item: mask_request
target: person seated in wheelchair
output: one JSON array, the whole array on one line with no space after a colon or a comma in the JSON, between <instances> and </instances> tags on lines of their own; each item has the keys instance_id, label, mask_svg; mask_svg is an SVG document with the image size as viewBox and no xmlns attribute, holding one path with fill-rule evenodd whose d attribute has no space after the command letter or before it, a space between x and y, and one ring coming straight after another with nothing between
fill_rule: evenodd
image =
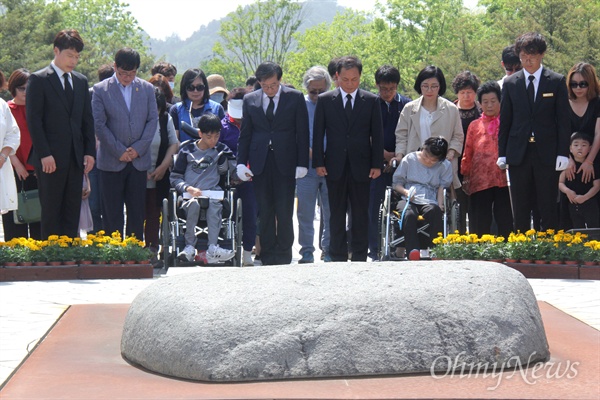
<instances>
[{"instance_id":1,"label":"person seated in wheelchair","mask_svg":"<svg viewBox=\"0 0 600 400\"><path fill-rule=\"evenodd\" d=\"M446 159L448 148L448 143L443 137L429 137L418 151L410 153L403 158L393 177L393 189L404 197L398 204L398 208L401 213L400 228L404 232L406 252L411 260L420 258L420 243L417 231L417 221L420 214L429 224L429 234L428 247L431 246L431 240L436 237L438 232L443 232L444 188L449 187L453 180L452 164Z\"/></svg>"},{"instance_id":2,"label":"person seated in wheelchair","mask_svg":"<svg viewBox=\"0 0 600 400\"><path fill-rule=\"evenodd\" d=\"M196 254L196 245L197 239L194 228L198 222L201 210L201 201L208 202L208 207L206 214L208 237L208 248L206 255L208 263L220 262L229 260L235 256L235 251L222 248L217 244L222 220L223 197L217 197L207 196L209 191L224 192L219 185L221 176L235 170L235 157L229 148L219 141L221 126L220 118L213 114L205 114L199 120L198 127L200 140L189 140L181 144L170 178L171 185L183 196L183 202L181 208L186 212L186 228L184 236L186 246L178 255L178 259L185 261L193 261Z\"/></svg>"}]
</instances>

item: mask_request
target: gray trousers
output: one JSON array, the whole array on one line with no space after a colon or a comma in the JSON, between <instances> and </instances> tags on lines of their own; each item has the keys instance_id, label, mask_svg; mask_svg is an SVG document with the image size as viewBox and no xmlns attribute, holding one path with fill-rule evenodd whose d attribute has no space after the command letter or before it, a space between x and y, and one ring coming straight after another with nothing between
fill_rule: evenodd
<instances>
[{"instance_id":1,"label":"gray trousers","mask_svg":"<svg viewBox=\"0 0 600 400\"><path fill-rule=\"evenodd\" d=\"M186 245L190 245L195 247L197 240L194 229L198 222L201 208L198 199L193 198L185 201L182 205L182 209L186 212L186 230L184 236ZM208 233L208 245L217 245L219 232L220 231L222 215L222 200L209 199L209 206L206 214Z\"/></svg>"}]
</instances>

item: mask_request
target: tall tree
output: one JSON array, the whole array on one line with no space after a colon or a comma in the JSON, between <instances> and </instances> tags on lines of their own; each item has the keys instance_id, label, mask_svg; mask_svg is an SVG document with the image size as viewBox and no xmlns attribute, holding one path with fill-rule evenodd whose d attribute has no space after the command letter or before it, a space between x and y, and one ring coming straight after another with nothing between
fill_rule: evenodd
<instances>
[{"instance_id":1,"label":"tall tree","mask_svg":"<svg viewBox=\"0 0 600 400\"><path fill-rule=\"evenodd\" d=\"M213 50L217 56L227 62L236 63L240 65L246 77L253 74L257 66L264 61L272 61L281 65L285 64L289 51L292 45L292 35L296 32L302 21L303 13L303 8L301 4L290 0L272 0L258 1L244 8L239 6L235 12L230 13L222 24L219 33L221 44L215 46Z\"/></svg>"},{"instance_id":2,"label":"tall tree","mask_svg":"<svg viewBox=\"0 0 600 400\"><path fill-rule=\"evenodd\" d=\"M118 0L65 0L64 5L64 17L66 25L79 31L85 43L84 55L79 63L78 70L86 75L92 82L97 81L96 71L101 64L108 63L112 64L116 51L125 46L130 47L138 51L142 57L141 73L148 70L152 63L147 47L144 43L144 34L136 19L125 9L126 5Z\"/></svg>"},{"instance_id":3,"label":"tall tree","mask_svg":"<svg viewBox=\"0 0 600 400\"><path fill-rule=\"evenodd\" d=\"M308 29L304 32L295 36L297 40L297 50L290 55L286 71L286 80L295 85L301 85L303 75L308 68L315 65L321 65L326 67L332 58L348 55L354 55L360 58L363 64L363 75L361 79L361 87L369 89L374 88L374 72L378 63L387 56L385 49L387 48L386 39L378 34L366 14L347 9L344 13L337 14L331 24L323 23Z\"/></svg>"},{"instance_id":4,"label":"tall tree","mask_svg":"<svg viewBox=\"0 0 600 400\"><path fill-rule=\"evenodd\" d=\"M537 1L529 0L481 0L481 4L486 6L486 14L487 22L493 25L497 33L503 36L507 42L513 42L519 34L529 31L536 31L542 33L550 45L543 63L557 72L566 73L571 66L579 61L585 61L597 65L600 61L600 21L598 17L600 13L600 0L541 0Z\"/></svg>"},{"instance_id":5,"label":"tall tree","mask_svg":"<svg viewBox=\"0 0 600 400\"><path fill-rule=\"evenodd\" d=\"M48 64L52 57L52 45L54 37L64 24L60 6L52 3L48 4L43 0L0 0L0 4L5 8L5 12L0 15L0 64L5 74L9 74L16 69L25 68L34 71Z\"/></svg>"},{"instance_id":6,"label":"tall tree","mask_svg":"<svg viewBox=\"0 0 600 400\"><path fill-rule=\"evenodd\" d=\"M409 46L404 46L413 56L415 61L428 62L431 55L436 54L448 44L447 37L454 25L452 21L460 16L463 11L463 0L388 0L385 5L380 6L380 11L393 28L396 28L398 33L402 32L400 39Z\"/></svg>"}]
</instances>

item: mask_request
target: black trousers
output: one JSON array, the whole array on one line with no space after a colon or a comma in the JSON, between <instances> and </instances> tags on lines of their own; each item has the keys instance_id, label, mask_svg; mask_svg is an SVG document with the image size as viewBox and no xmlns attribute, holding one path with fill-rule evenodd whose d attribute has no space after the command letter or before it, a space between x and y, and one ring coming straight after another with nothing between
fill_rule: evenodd
<instances>
[{"instance_id":1,"label":"black trousers","mask_svg":"<svg viewBox=\"0 0 600 400\"><path fill-rule=\"evenodd\" d=\"M147 173L146 171L138 171L130 162L123 170L116 172L104 171L100 170L100 180L102 201L103 219L103 227L107 234L111 234L116 231L120 232L123 238L124 222L124 214L123 209L125 204L127 215L127 222L126 235L130 236L134 233L137 239L143 240Z\"/></svg>"},{"instance_id":2,"label":"black trousers","mask_svg":"<svg viewBox=\"0 0 600 400\"><path fill-rule=\"evenodd\" d=\"M437 204L429 204L421 205L410 203L406 211L402 224L402 231L405 236L405 246L407 256L413 249L422 250L421 245L425 245L426 248L432 246L432 240L438 236L438 233L443 232L443 213ZM418 227L418 215L422 215L425 220L429 225L428 232L430 236L423 242L417 233Z\"/></svg>"},{"instance_id":3,"label":"black trousers","mask_svg":"<svg viewBox=\"0 0 600 400\"><path fill-rule=\"evenodd\" d=\"M361 182L355 181L351 174L349 165L347 165L341 178L337 180L327 179L328 194L330 205L330 255L333 261L348 261L348 240L346 230L346 213L349 203L350 207L351 226L350 231L351 237L352 261L366 261L368 251L369 201L371 180Z\"/></svg>"},{"instance_id":4,"label":"black trousers","mask_svg":"<svg viewBox=\"0 0 600 400\"><path fill-rule=\"evenodd\" d=\"M8 213L2 215L2 221L4 232L5 241L20 237L36 239L37 240L41 240L41 223L39 222L28 224L15 224L13 211L9 211ZM38 188L37 179L31 170L28 177L22 182L15 172L15 179L18 191L20 191L22 186L24 191L36 189Z\"/></svg>"},{"instance_id":5,"label":"black trousers","mask_svg":"<svg viewBox=\"0 0 600 400\"><path fill-rule=\"evenodd\" d=\"M469 217L469 221L470 233L474 233L479 236L491 233L492 215L494 218L498 228L498 234L506 239L513 230L513 220L508 187L493 187L471 194L470 198Z\"/></svg>"},{"instance_id":6,"label":"black trousers","mask_svg":"<svg viewBox=\"0 0 600 400\"><path fill-rule=\"evenodd\" d=\"M535 143L528 143L526 152L523 161L520 165L511 165L509 170L515 218L515 228L523 233L530 229L531 211L534 207L533 198L536 202L541 220L540 230L545 230L549 229L558 229L558 208L557 204L558 194L558 184L559 172L552 166L544 165L539 156Z\"/></svg>"},{"instance_id":7,"label":"black trousers","mask_svg":"<svg viewBox=\"0 0 600 400\"><path fill-rule=\"evenodd\" d=\"M599 211L598 204L595 198L592 198L582 204L575 204L569 203L568 207L571 219L573 224L573 228L579 229L584 228L599 228Z\"/></svg>"},{"instance_id":8,"label":"black trousers","mask_svg":"<svg viewBox=\"0 0 600 400\"><path fill-rule=\"evenodd\" d=\"M290 264L292 259L292 246L294 241L293 220L294 198L296 180L294 176L285 176L281 174L276 164L273 151L269 150L263 172L253 177L254 188L260 219L260 230L261 260L264 265L279 265Z\"/></svg>"},{"instance_id":9,"label":"black trousers","mask_svg":"<svg viewBox=\"0 0 600 400\"><path fill-rule=\"evenodd\" d=\"M55 172L48 174L43 172L41 168L35 169L38 180L38 185L41 207L41 235L43 239L47 238L51 235L65 235L73 238L79 236L79 221L82 197L83 177L83 166L79 164L71 157L70 166L63 168L57 168Z\"/></svg>"}]
</instances>

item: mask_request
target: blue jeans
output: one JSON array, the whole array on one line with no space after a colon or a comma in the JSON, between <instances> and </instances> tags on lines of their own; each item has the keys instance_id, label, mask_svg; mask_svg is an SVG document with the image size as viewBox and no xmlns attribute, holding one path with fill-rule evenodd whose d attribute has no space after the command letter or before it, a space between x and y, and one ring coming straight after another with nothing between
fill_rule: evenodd
<instances>
[{"instance_id":1,"label":"blue jeans","mask_svg":"<svg viewBox=\"0 0 600 400\"><path fill-rule=\"evenodd\" d=\"M379 246L379 212L380 206L384 199L386 186L392 186L392 181L393 173L382 173L377 179L372 180L370 188L369 211L369 226L368 230L369 246L369 254L375 256L378 254Z\"/></svg>"},{"instance_id":2,"label":"blue jeans","mask_svg":"<svg viewBox=\"0 0 600 400\"><path fill-rule=\"evenodd\" d=\"M330 234L329 224L330 216L330 212L327 188L325 177L318 176L314 168L309 168L307 175L303 178L296 180L297 194L298 201L297 214L299 229L299 236L298 241L301 247L300 254L308 251L312 253L315 251L314 242L314 222L315 208L318 197L321 207L321 219L323 223L323 235L321 241L323 252L329 252Z\"/></svg>"}]
</instances>

